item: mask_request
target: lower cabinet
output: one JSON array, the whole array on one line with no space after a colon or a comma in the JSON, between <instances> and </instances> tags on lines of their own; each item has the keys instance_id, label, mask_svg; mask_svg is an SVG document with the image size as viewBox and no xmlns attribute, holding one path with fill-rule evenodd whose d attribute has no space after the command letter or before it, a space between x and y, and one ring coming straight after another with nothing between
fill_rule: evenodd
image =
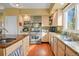
<instances>
[{"instance_id":1,"label":"lower cabinet","mask_svg":"<svg viewBox=\"0 0 79 59\"><path fill-rule=\"evenodd\" d=\"M58 48L58 56L65 56L65 51L59 47Z\"/></svg>"},{"instance_id":2,"label":"lower cabinet","mask_svg":"<svg viewBox=\"0 0 79 59\"><path fill-rule=\"evenodd\" d=\"M5 52L6 54L4 55L9 56L21 56L22 54L22 40L21 40L16 43L6 48L5 47Z\"/></svg>"},{"instance_id":3,"label":"lower cabinet","mask_svg":"<svg viewBox=\"0 0 79 59\"><path fill-rule=\"evenodd\" d=\"M49 33L48 33L40 40L43 42L49 42Z\"/></svg>"},{"instance_id":4,"label":"lower cabinet","mask_svg":"<svg viewBox=\"0 0 79 59\"><path fill-rule=\"evenodd\" d=\"M23 40L23 54L25 57L28 53L27 50L28 52L29 46L29 36L26 36Z\"/></svg>"},{"instance_id":5,"label":"lower cabinet","mask_svg":"<svg viewBox=\"0 0 79 59\"><path fill-rule=\"evenodd\" d=\"M58 53L57 51L58 55L59 56L65 56L65 44L63 43L59 40L58 41Z\"/></svg>"},{"instance_id":6,"label":"lower cabinet","mask_svg":"<svg viewBox=\"0 0 79 59\"><path fill-rule=\"evenodd\" d=\"M54 35L50 35L51 37L50 42L52 51L54 52L55 56L78 56L78 54L73 50L64 43L58 38Z\"/></svg>"},{"instance_id":7,"label":"lower cabinet","mask_svg":"<svg viewBox=\"0 0 79 59\"><path fill-rule=\"evenodd\" d=\"M52 33L50 33L49 36L49 43L51 46L52 52L54 48L54 41Z\"/></svg>"},{"instance_id":8,"label":"lower cabinet","mask_svg":"<svg viewBox=\"0 0 79 59\"><path fill-rule=\"evenodd\" d=\"M66 56L78 56L78 54L68 47L66 45Z\"/></svg>"},{"instance_id":9,"label":"lower cabinet","mask_svg":"<svg viewBox=\"0 0 79 59\"><path fill-rule=\"evenodd\" d=\"M58 45L57 40L59 40L55 37L53 37L54 45L53 46L53 50L56 57L57 55L57 48L58 50L57 43Z\"/></svg>"},{"instance_id":10,"label":"lower cabinet","mask_svg":"<svg viewBox=\"0 0 79 59\"><path fill-rule=\"evenodd\" d=\"M20 46L15 50L8 55L9 56L22 56L22 45Z\"/></svg>"},{"instance_id":11,"label":"lower cabinet","mask_svg":"<svg viewBox=\"0 0 79 59\"><path fill-rule=\"evenodd\" d=\"M6 48L0 48L0 56L26 56L28 54L29 42L29 36L24 37L22 40L20 40L17 42L11 45Z\"/></svg>"}]
</instances>

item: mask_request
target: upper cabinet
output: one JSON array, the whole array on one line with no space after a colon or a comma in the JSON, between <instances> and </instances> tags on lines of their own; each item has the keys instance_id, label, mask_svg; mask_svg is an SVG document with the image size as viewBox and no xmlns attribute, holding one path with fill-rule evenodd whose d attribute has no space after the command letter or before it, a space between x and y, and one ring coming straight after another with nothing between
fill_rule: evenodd
<instances>
[{"instance_id":1,"label":"upper cabinet","mask_svg":"<svg viewBox=\"0 0 79 59\"><path fill-rule=\"evenodd\" d=\"M62 26L63 22L62 24L62 9L61 11L60 9L56 11L51 17L52 22L51 26Z\"/></svg>"},{"instance_id":2,"label":"upper cabinet","mask_svg":"<svg viewBox=\"0 0 79 59\"><path fill-rule=\"evenodd\" d=\"M58 10L58 12L57 23L58 23L57 26L63 26L63 18L62 20L63 17L62 10Z\"/></svg>"},{"instance_id":3,"label":"upper cabinet","mask_svg":"<svg viewBox=\"0 0 79 59\"><path fill-rule=\"evenodd\" d=\"M49 16L42 16L42 26L49 26Z\"/></svg>"}]
</instances>

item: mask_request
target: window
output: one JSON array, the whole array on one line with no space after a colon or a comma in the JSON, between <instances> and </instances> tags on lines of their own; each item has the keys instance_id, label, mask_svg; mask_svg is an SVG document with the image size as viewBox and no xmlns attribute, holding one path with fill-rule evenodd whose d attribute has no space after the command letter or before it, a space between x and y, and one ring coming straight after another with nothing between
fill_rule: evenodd
<instances>
[{"instance_id":1,"label":"window","mask_svg":"<svg viewBox=\"0 0 79 59\"><path fill-rule=\"evenodd\" d=\"M67 15L68 15L67 20L68 20L67 25L68 23L68 29L70 29L74 30L75 28L75 7L74 7L70 9L69 8Z\"/></svg>"},{"instance_id":2,"label":"window","mask_svg":"<svg viewBox=\"0 0 79 59\"><path fill-rule=\"evenodd\" d=\"M71 4L67 6L63 12L64 12L64 23L63 26L64 24L64 29L73 30L77 29L76 28L76 9L75 4Z\"/></svg>"}]
</instances>

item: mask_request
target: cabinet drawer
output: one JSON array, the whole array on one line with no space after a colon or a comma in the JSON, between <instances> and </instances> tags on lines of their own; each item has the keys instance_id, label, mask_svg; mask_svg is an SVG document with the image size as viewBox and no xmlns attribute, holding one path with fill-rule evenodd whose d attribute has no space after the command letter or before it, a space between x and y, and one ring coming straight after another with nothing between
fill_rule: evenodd
<instances>
[{"instance_id":1,"label":"cabinet drawer","mask_svg":"<svg viewBox=\"0 0 79 59\"><path fill-rule=\"evenodd\" d=\"M78 56L73 50L68 47L66 47L66 55L71 56Z\"/></svg>"},{"instance_id":2,"label":"cabinet drawer","mask_svg":"<svg viewBox=\"0 0 79 59\"><path fill-rule=\"evenodd\" d=\"M58 41L58 47L59 47L64 50L65 50L65 44L63 43L59 40Z\"/></svg>"},{"instance_id":3,"label":"cabinet drawer","mask_svg":"<svg viewBox=\"0 0 79 59\"><path fill-rule=\"evenodd\" d=\"M49 42L49 35L47 34L42 38L42 42Z\"/></svg>"}]
</instances>

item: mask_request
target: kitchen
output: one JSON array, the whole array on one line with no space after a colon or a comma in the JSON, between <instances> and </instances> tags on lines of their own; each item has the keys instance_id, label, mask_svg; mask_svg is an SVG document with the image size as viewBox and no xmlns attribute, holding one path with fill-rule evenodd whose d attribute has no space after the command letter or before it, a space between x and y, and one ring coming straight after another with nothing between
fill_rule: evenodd
<instances>
[{"instance_id":1,"label":"kitchen","mask_svg":"<svg viewBox=\"0 0 79 59\"><path fill-rule=\"evenodd\" d=\"M79 43L79 31L78 33L79 27L79 20L78 16L79 12L79 4L75 3L63 3L65 4L57 3L0 3L0 56L78 56L79 54L79 47L78 49ZM44 51L42 48L47 49L49 50ZM35 51L36 49L37 48L40 50ZM39 51L43 51L41 52L39 54ZM41 47L40 49L39 47L40 45ZM35 52L36 54L32 53ZM48 46L45 46L46 45ZM49 54L46 54L47 53Z\"/></svg>"}]
</instances>

